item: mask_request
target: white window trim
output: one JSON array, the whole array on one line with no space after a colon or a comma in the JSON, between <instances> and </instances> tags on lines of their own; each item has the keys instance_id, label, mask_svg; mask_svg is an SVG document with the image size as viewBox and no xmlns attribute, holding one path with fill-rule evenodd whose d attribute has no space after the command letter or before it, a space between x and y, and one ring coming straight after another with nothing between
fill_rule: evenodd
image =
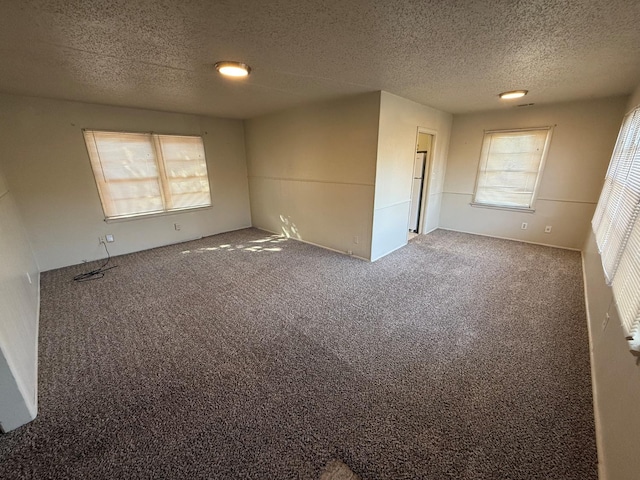
<instances>
[{"instance_id":1,"label":"white window trim","mask_svg":"<svg viewBox=\"0 0 640 480\"><path fill-rule=\"evenodd\" d=\"M502 210L516 212L527 213L531 214L535 213L535 209L531 208L510 206L502 206L490 204L479 203L471 202L469 205L473 207L484 208L489 209Z\"/></svg>"},{"instance_id":2,"label":"white window trim","mask_svg":"<svg viewBox=\"0 0 640 480\"><path fill-rule=\"evenodd\" d=\"M103 214L105 223L114 223L179 214L187 212L209 209L213 208L213 200L209 167L208 156L206 152L206 148L204 134L194 134L170 133L154 131L122 130L91 128L82 128L83 140L91 168L91 171ZM88 146L84 137L86 132L93 132L152 135L153 150L157 149L157 140L155 136L172 136L200 138L202 141L202 146L205 156L205 160L207 167L207 174L206 178L209 189L209 195L210 201L209 205L203 205L191 207L177 208L168 210L108 217L106 213L102 197L96 176L93 170L91 156Z\"/></svg>"},{"instance_id":3,"label":"white window trim","mask_svg":"<svg viewBox=\"0 0 640 480\"><path fill-rule=\"evenodd\" d=\"M552 137L554 128L553 126L546 126L542 127L521 128L509 129L484 130L480 155L477 170L471 206L475 207L504 210L508 211L530 213L535 213L535 204L538 198L539 187L545 166ZM512 133L532 131L544 130L548 131L534 187L530 207L522 207L484 203L475 201L481 173L481 167L484 139L487 134L500 133Z\"/></svg>"},{"instance_id":4,"label":"white window trim","mask_svg":"<svg viewBox=\"0 0 640 480\"><path fill-rule=\"evenodd\" d=\"M188 212L193 212L202 210L213 209L213 199L211 205L192 207L188 207L159 212L137 214L115 217L107 217L105 214L104 222L108 224L132 221L136 220L167 216L176 215Z\"/></svg>"}]
</instances>

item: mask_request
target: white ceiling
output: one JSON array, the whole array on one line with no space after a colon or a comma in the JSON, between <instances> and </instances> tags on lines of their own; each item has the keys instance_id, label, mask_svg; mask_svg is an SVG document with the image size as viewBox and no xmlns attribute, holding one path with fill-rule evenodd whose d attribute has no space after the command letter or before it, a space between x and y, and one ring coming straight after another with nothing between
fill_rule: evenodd
<instances>
[{"instance_id":1,"label":"white ceiling","mask_svg":"<svg viewBox=\"0 0 640 480\"><path fill-rule=\"evenodd\" d=\"M0 92L236 118L248 118L300 104L362 92L382 90L453 113L513 107L497 99L499 91L525 88L531 92L522 102L544 103L628 94L640 83L640 0L421 0L173 0L0 0ZM238 60L252 65L253 73L244 81L223 79L214 74L213 64L220 60Z\"/></svg>"}]
</instances>

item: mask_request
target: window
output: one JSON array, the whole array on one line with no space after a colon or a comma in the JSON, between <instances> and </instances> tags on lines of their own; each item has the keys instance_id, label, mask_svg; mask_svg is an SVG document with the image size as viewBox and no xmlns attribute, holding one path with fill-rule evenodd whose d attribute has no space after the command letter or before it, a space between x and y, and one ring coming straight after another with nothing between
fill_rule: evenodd
<instances>
[{"instance_id":1,"label":"window","mask_svg":"<svg viewBox=\"0 0 640 480\"><path fill-rule=\"evenodd\" d=\"M474 197L473 204L477 205L523 209L533 209L534 201L551 135L551 127L522 130L487 131L484 136Z\"/></svg>"},{"instance_id":2,"label":"window","mask_svg":"<svg viewBox=\"0 0 640 480\"><path fill-rule=\"evenodd\" d=\"M84 130L84 136L104 212L107 219L113 219L175 211L210 206L211 200L205 155L202 138L198 136L159 135L148 133L130 133Z\"/></svg>"},{"instance_id":3,"label":"window","mask_svg":"<svg viewBox=\"0 0 640 480\"><path fill-rule=\"evenodd\" d=\"M592 223L607 282L612 285L613 293L620 317L632 350L640 352L640 222L639 218L640 208L640 106L625 117L615 147Z\"/></svg>"}]
</instances>

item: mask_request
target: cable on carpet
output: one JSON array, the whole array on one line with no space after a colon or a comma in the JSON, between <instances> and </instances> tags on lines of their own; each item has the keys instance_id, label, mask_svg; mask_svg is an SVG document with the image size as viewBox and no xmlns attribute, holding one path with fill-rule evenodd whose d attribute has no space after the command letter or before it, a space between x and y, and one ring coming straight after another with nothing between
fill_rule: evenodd
<instances>
[{"instance_id":1,"label":"cable on carpet","mask_svg":"<svg viewBox=\"0 0 640 480\"><path fill-rule=\"evenodd\" d=\"M104 264L98 268L84 273L79 274L73 277L73 280L77 282L82 282L92 280L100 279L104 277L105 272L118 266L116 265L107 267L111 259L111 257L105 242L100 242L104 247L107 254L107 258Z\"/></svg>"}]
</instances>

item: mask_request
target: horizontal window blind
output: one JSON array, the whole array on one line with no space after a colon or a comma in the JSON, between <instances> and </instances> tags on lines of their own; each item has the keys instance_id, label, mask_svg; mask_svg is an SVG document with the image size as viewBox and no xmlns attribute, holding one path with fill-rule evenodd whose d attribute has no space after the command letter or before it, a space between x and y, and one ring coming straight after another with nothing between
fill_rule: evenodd
<instances>
[{"instance_id":1,"label":"horizontal window blind","mask_svg":"<svg viewBox=\"0 0 640 480\"><path fill-rule=\"evenodd\" d=\"M614 298L628 339L633 350L640 351L640 170L640 106L626 116L623 122L606 176L604 184L592 223L607 282L612 285Z\"/></svg>"},{"instance_id":2,"label":"horizontal window blind","mask_svg":"<svg viewBox=\"0 0 640 480\"><path fill-rule=\"evenodd\" d=\"M626 334L632 349L636 351L640 351L640 234L640 225L637 225L637 218L636 224L631 230L631 234L624 250L621 256L620 263L616 276L612 286L615 300L618 308L618 312Z\"/></svg>"},{"instance_id":3,"label":"horizontal window blind","mask_svg":"<svg viewBox=\"0 0 640 480\"><path fill-rule=\"evenodd\" d=\"M485 133L482 149L474 198L474 203L496 206L519 208L528 208L532 207L550 136L550 127L536 129L516 131L494 131Z\"/></svg>"},{"instance_id":4,"label":"horizontal window blind","mask_svg":"<svg viewBox=\"0 0 640 480\"><path fill-rule=\"evenodd\" d=\"M162 155L163 167L167 190L166 195L168 204L172 209L202 206L207 206L211 204L209 192L209 186L205 156L201 137L195 137L158 135L157 138Z\"/></svg>"},{"instance_id":5,"label":"horizontal window blind","mask_svg":"<svg viewBox=\"0 0 640 480\"><path fill-rule=\"evenodd\" d=\"M183 209L210 206L211 202L208 177L202 137L192 136L159 135L148 133L134 133L85 130L84 135L100 198L106 218L111 219L173 211Z\"/></svg>"}]
</instances>

